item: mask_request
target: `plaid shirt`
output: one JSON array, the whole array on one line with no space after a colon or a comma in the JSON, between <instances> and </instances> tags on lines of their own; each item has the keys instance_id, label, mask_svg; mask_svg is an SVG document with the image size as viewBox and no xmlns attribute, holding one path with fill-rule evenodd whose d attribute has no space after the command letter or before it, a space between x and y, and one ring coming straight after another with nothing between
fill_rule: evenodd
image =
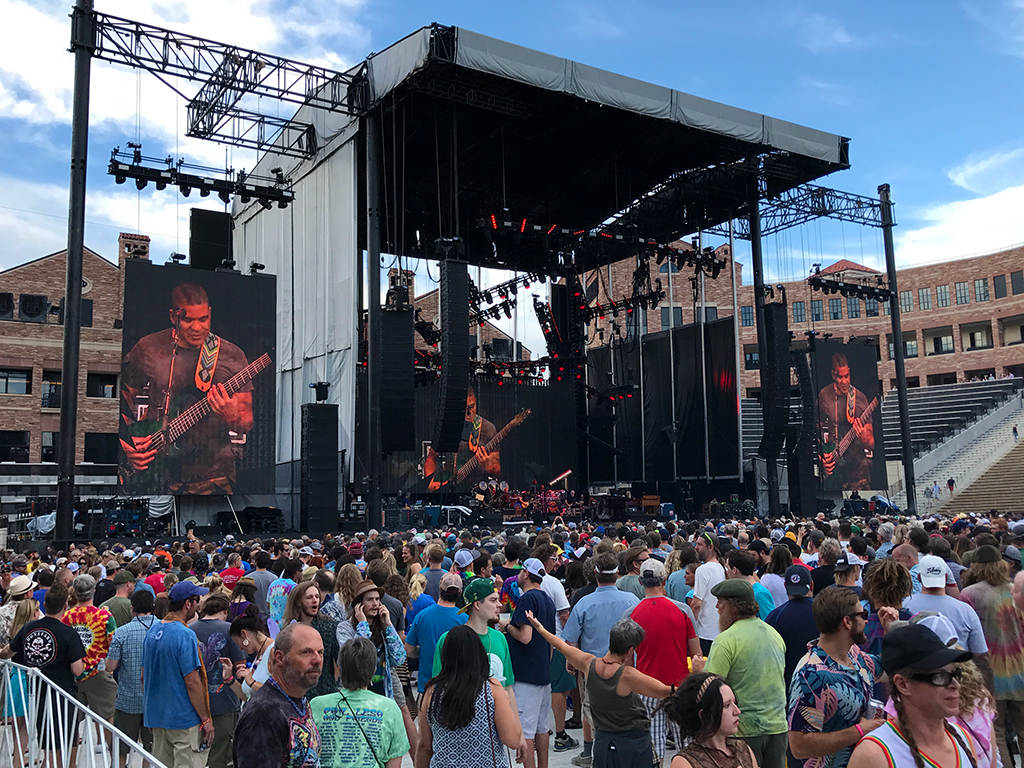
<instances>
[{"instance_id":1,"label":"plaid shirt","mask_svg":"<svg viewBox=\"0 0 1024 768\"><path fill-rule=\"evenodd\" d=\"M115 709L127 714L143 714L144 708L142 674L143 646L147 633L157 619L153 616L133 617L130 622L118 628L114 633L111 641L107 659L120 662L116 672L118 684Z\"/></svg>"}]
</instances>

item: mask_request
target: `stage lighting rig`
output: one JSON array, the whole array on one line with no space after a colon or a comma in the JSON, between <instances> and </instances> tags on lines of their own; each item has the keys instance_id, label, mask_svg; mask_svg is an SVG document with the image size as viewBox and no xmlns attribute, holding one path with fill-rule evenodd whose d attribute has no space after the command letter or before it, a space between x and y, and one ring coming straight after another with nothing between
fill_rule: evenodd
<instances>
[{"instance_id":1,"label":"stage lighting rig","mask_svg":"<svg viewBox=\"0 0 1024 768\"><path fill-rule=\"evenodd\" d=\"M604 320L610 311L613 317L618 317L620 311L628 315L636 309L644 310L656 308L665 297L665 292L661 288L660 281L657 281L655 290L615 300L605 304L598 303L592 306L581 305L579 309L582 322L588 322L596 317Z\"/></svg>"},{"instance_id":2,"label":"stage lighting rig","mask_svg":"<svg viewBox=\"0 0 1024 768\"><path fill-rule=\"evenodd\" d=\"M173 265L178 265L182 262L187 258L185 254L180 253L176 252L172 252L169 256L169 258L165 265L175 264Z\"/></svg>"},{"instance_id":3,"label":"stage lighting rig","mask_svg":"<svg viewBox=\"0 0 1024 768\"><path fill-rule=\"evenodd\" d=\"M827 295L840 294L845 297L857 297L865 300L874 299L880 302L889 302L892 292L879 280L874 284L867 282L853 282L848 280L836 279L821 276L820 272L816 272L808 278L808 283L814 290L818 290Z\"/></svg>"},{"instance_id":4,"label":"stage lighting rig","mask_svg":"<svg viewBox=\"0 0 1024 768\"><path fill-rule=\"evenodd\" d=\"M415 318L414 327L416 331L425 342L432 347L436 348L441 340L442 336L441 332L431 323L422 319L421 314L422 310L418 308L415 311Z\"/></svg>"},{"instance_id":5,"label":"stage lighting rig","mask_svg":"<svg viewBox=\"0 0 1024 768\"><path fill-rule=\"evenodd\" d=\"M252 261L249 266L249 274L254 275L260 272L265 270L265 265Z\"/></svg>"},{"instance_id":6,"label":"stage lighting rig","mask_svg":"<svg viewBox=\"0 0 1024 768\"><path fill-rule=\"evenodd\" d=\"M236 173L231 169L218 169L186 163L182 158L175 163L169 155L163 159L147 157L142 154L141 144L129 143L130 153L115 146L108 165L108 174L113 175L117 184L123 184L129 178L134 179L137 189L143 190L151 181L159 191L176 185L183 196L188 197L193 189L198 190L203 198L215 192L225 204L229 203L232 195L237 195L243 204L256 198L264 208L269 209L276 203L279 208L284 208L295 200L290 181L280 172L273 177L264 177L247 174L244 170Z\"/></svg>"}]
</instances>

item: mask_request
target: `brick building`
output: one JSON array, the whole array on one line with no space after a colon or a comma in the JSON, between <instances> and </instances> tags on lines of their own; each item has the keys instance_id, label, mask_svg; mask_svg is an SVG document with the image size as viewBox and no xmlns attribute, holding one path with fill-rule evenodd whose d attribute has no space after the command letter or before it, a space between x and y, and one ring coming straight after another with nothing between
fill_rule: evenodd
<instances>
[{"instance_id":1,"label":"brick building","mask_svg":"<svg viewBox=\"0 0 1024 768\"><path fill-rule=\"evenodd\" d=\"M915 387L1010 375L1024 376L1024 246L929 266L903 268L897 274L908 387ZM876 346L883 390L896 386L888 305L812 290L804 280L784 283L790 327L797 344L805 343L807 330L831 335L833 339ZM671 283L672 297L640 317L641 333L655 332L669 326L693 322L699 315L701 285L693 283L690 271L668 273L669 264L652 265L652 278L660 277L667 294ZM760 384L753 286L742 284L742 264L735 264L741 359L741 383L744 396L757 396ZM626 260L587 274L588 298L603 302L630 294L634 264ZM703 279L703 298L708 320L734 315L730 263L716 280ZM850 281L885 279L884 273L844 260L821 269L822 275ZM612 322L620 324L619 335L626 333L623 320L608 316L591 330L591 345L605 344L615 332ZM728 245L716 250L720 256L729 257ZM775 296L768 301L781 300L781 293L773 286Z\"/></svg>"},{"instance_id":2,"label":"brick building","mask_svg":"<svg viewBox=\"0 0 1024 768\"><path fill-rule=\"evenodd\" d=\"M64 293L66 251L60 251L0 272L0 499L7 502L56 494L56 468L60 410L63 329L59 309ZM83 269L83 321L80 356L76 464L83 465L79 491L82 496L112 496L116 491L119 374L121 362L123 272L119 267L86 248ZM148 258L149 237L122 233L119 240L119 265L127 258Z\"/></svg>"}]
</instances>

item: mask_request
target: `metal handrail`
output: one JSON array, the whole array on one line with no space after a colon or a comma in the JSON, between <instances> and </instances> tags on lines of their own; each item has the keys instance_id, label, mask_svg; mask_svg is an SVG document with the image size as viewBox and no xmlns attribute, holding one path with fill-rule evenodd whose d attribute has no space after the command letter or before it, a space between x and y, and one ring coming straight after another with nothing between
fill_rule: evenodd
<instances>
[{"instance_id":1,"label":"metal handrail","mask_svg":"<svg viewBox=\"0 0 1024 768\"><path fill-rule=\"evenodd\" d=\"M119 768L122 756L127 756L127 766L133 766L136 754L141 758L141 765L151 768L168 768L141 746L48 679L39 669L27 667L5 660L0 660L0 704L4 709L6 724L0 728L0 755L10 755L14 768L70 768L71 750L77 745L77 768ZM14 704L20 704L22 716L13 716ZM83 734L79 744L79 730Z\"/></svg>"}]
</instances>

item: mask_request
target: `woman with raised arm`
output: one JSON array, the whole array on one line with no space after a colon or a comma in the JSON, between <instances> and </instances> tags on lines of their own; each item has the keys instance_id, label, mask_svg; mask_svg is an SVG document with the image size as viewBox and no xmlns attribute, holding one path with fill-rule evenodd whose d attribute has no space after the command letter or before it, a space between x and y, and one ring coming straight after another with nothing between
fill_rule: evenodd
<instances>
[{"instance_id":1,"label":"woman with raised arm","mask_svg":"<svg viewBox=\"0 0 1024 768\"><path fill-rule=\"evenodd\" d=\"M610 630L608 653L600 659L568 644L545 629L529 610L526 615L535 631L539 632L555 649L561 651L572 666L584 672L587 695L584 708L589 704L590 718L594 728L593 768L606 768L612 755L618 768L650 768L653 753L650 735L650 720L645 706L639 697L664 698L673 692L674 688L642 673L627 664L645 636L644 629L632 619L620 619Z\"/></svg>"}]
</instances>

